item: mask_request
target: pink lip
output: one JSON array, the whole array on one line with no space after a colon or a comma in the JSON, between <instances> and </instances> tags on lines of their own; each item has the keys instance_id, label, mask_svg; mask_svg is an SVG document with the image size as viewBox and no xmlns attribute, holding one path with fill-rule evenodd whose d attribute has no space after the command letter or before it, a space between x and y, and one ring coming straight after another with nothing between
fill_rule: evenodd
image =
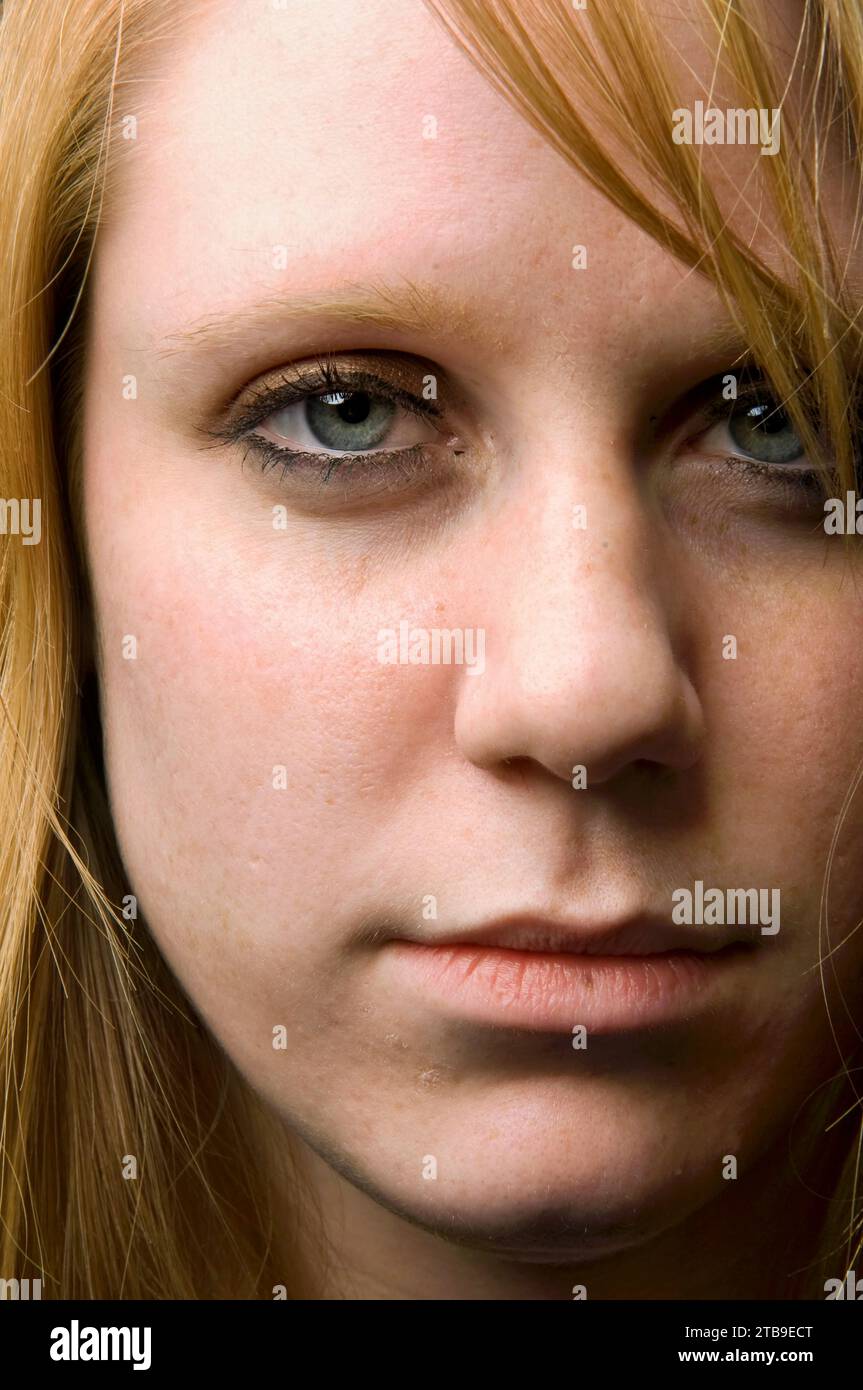
<instances>
[{"instance_id":1,"label":"pink lip","mask_svg":"<svg viewBox=\"0 0 863 1390\"><path fill-rule=\"evenodd\" d=\"M392 940L386 948L398 987L413 991L453 1016L504 1027L571 1032L582 1024L589 1034L625 1031L690 1018L709 996L712 1002L749 949L738 941L693 948L691 934L687 946L661 946L627 954L621 947L627 933L619 931L602 953L574 949L570 937L570 950L523 949L497 944L504 931L488 929L495 941L472 939L429 944L404 940ZM594 946L605 933L596 933Z\"/></svg>"}]
</instances>

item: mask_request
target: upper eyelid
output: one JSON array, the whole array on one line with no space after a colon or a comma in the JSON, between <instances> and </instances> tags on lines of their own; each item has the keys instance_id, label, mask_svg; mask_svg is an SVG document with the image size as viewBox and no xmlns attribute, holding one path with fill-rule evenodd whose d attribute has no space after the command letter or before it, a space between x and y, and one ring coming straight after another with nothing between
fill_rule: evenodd
<instances>
[{"instance_id":1,"label":"upper eyelid","mask_svg":"<svg viewBox=\"0 0 863 1390\"><path fill-rule=\"evenodd\" d=\"M693 438L707 426L728 420L737 411L754 402L772 401L777 410L784 410L784 405L778 393L774 391L768 379L752 363L745 366L715 374L675 403L658 425L656 432L678 438ZM738 381L737 396L725 400L722 395L723 383L728 376L736 376Z\"/></svg>"},{"instance_id":2,"label":"upper eyelid","mask_svg":"<svg viewBox=\"0 0 863 1390\"><path fill-rule=\"evenodd\" d=\"M434 400L425 399L381 373L370 369L359 357L355 365L347 365L331 358L317 358L312 362L293 368L283 368L281 377L274 382L271 378L256 388L251 398L231 411L228 419L204 432L218 441L236 442L272 413L308 399L335 390L369 390L433 422L443 418L444 412ZM428 372L440 381L444 374Z\"/></svg>"},{"instance_id":3,"label":"upper eyelid","mask_svg":"<svg viewBox=\"0 0 863 1390\"><path fill-rule=\"evenodd\" d=\"M766 377L754 375L750 373L745 376L740 374L736 396L729 399L717 399L717 394L712 394L710 399L716 403L717 408L726 407L733 407L740 401L748 402L754 400L773 401L778 409L784 408L783 403ZM725 378L730 375L739 375L734 373L726 373L718 378L717 393Z\"/></svg>"},{"instance_id":4,"label":"upper eyelid","mask_svg":"<svg viewBox=\"0 0 863 1390\"><path fill-rule=\"evenodd\" d=\"M781 402L770 389L768 383L753 382L742 386L734 398L725 399L720 395L713 395L695 412L696 416L700 415L702 420L712 424L729 419L737 410L757 402L772 402L776 411L780 412L784 409Z\"/></svg>"}]
</instances>

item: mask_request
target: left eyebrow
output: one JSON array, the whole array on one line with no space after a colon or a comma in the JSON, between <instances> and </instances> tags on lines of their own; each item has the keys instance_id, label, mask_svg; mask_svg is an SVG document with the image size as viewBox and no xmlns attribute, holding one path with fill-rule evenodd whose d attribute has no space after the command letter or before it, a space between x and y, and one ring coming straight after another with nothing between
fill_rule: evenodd
<instances>
[{"instance_id":1,"label":"left eyebrow","mask_svg":"<svg viewBox=\"0 0 863 1390\"><path fill-rule=\"evenodd\" d=\"M272 295L257 303L220 315L206 317L164 337L155 353L162 360L187 351L207 355L242 349L246 341L253 345L265 329L308 325L328 319L360 326L376 327L391 331L437 336L456 336L466 339L488 338L480 317L473 318L465 301L452 297L434 286L405 279L399 284L370 283L362 285L347 285L337 292L296 295Z\"/></svg>"}]
</instances>

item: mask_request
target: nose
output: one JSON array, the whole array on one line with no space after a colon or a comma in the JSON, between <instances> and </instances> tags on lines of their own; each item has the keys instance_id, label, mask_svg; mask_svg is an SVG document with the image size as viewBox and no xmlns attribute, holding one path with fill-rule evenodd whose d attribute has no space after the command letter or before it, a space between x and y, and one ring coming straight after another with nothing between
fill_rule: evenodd
<instances>
[{"instance_id":1,"label":"nose","mask_svg":"<svg viewBox=\"0 0 863 1390\"><path fill-rule=\"evenodd\" d=\"M485 566L484 609L488 616L484 673L461 679L455 717L455 739L464 757L487 769L516 759L529 760L570 783L576 768L585 767L587 787L607 782L637 761L680 772L697 761L703 741L703 714L699 698L675 647L676 599L667 579L662 584L662 556L637 496L616 497L613 527L593 521L586 531L573 532L568 524L570 509L550 501L543 517L522 515L487 553L495 557Z\"/></svg>"}]
</instances>

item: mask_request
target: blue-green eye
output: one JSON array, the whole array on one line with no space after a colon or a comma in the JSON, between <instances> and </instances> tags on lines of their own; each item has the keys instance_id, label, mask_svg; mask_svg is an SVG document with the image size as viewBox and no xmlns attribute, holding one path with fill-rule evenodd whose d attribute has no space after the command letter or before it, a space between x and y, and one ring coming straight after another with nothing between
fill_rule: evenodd
<instances>
[{"instance_id":1,"label":"blue-green eye","mask_svg":"<svg viewBox=\"0 0 863 1390\"><path fill-rule=\"evenodd\" d=\"M313 437L313 441L331 451L360 452L381 447L387 441L399 412L398 407L391 401L362 390L332 392L308 398L273 413L266 422L271 433L290 438L296 435L298 426Z\"/></svg>"},{"instance_id":2,"label":"blue-green eye","mask_svg":"<svg viewBox=\"0 0 863 1390\"><path fill-rule=\"evenodd\" d=\"M805 456L804 446L785 412L776 402L769 399L761 399L742 406L732 412L728 419L727 427L734 444L751 458L766 463L780 464L796 462Z\"/></svg>"},{"instance_id":3,"label":"blue-green eye","mask_svg":"<svg viewBox=\"0 0 863 1390\"><path fill-rule=\"evenodd\" d=\"M271 459L280 448L284 459L317 456L331 469L342 460L400 454L406 455L441 437L440 407L384 378L374 378L361 368L343 369L324 360L273 387L260 392L252 419L246 421L244 434L253 445L264 448Z\"/></svg>"},{"instance_id":4,"label":"blue-green eye","mask_svg":"<svg viewBox=\"0 0 863 1390\"><path fill-rule=\"evenodd\" d=\"M286 367L275 380L261 383L225 423L204 432L219 442L243 447L243 461L254 455L265 474L277 469L280 479L299 496L305 492L320 506L320 484L339 479L338 495L344 500L350 491L361 501L386 493L418 494L425 477L430 485L453 474L453 460L464 450L448 426L447 414L438 401L442 379L437 372L392 354L368 353L339 360L325 353L306 363Z\"/></svg>"}]
</instances>

